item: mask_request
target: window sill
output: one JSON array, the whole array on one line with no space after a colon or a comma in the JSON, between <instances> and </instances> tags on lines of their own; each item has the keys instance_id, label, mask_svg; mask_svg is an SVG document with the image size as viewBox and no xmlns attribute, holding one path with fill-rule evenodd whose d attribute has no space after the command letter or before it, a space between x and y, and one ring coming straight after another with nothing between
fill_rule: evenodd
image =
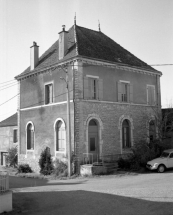
<instances>
[{"instance_id":1,"label":"window sill","mask_svg":"<svg viewBox=\"0 0 173 215\"><path fill-rule=\"evenodd\" d=\"M131 149L132 148L123 148L122 151L123 155L124 154L128 153L126 154L130 153L133 153Z\"/></svg>"},{"instance_id":2,"label":"window sill","mask_svg":"<svg viewBox=\"0 0 173 215\"><path fill-rule=\"evenodd\" d=\"M56 151L56 153L61 154L66 153L66 151Z\"/></svg>"}]
</instances>

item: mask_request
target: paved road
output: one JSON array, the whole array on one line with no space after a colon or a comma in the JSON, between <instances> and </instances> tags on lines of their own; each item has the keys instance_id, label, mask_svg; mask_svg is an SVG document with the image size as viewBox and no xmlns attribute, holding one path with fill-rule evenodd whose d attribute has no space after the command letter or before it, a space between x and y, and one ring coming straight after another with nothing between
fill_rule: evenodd
<instances>
[{"instance_id":1,"label":"paved road","mask_svg":"<svg viewBox=\"0 0 173 215\"><path fill-rule=\"evenodd\" d=\"M173 215L173 171L169 171L163 174L154 173L142 174L119 174L112 176L108 176L86 179L88 178L78 179L49 181L45 180L28 179L15 177L10 177L10 185L13 190L14 210L11 214L16 214L20 213L25 214L72 214L76 215L89 214L118 214L116 215L137 214L158 215L162 214L167 215Z\"/></svg>"}]
</instances>

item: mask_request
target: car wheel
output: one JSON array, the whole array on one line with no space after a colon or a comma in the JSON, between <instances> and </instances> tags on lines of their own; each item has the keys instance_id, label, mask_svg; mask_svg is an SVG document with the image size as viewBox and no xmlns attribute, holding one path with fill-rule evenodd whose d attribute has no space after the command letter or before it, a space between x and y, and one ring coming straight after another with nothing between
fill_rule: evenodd
<instances>
[{"instance_id":1,"label":"car wheel","mask_svg":"<svg viewBox=\"0 0 173 215\"><path fill-rule=\"evenodd\" d=\"M159 165L158 169L156 170L160 173L163 173L165 170L165 166L163 165Z\"/></svg>"}]
</instances>

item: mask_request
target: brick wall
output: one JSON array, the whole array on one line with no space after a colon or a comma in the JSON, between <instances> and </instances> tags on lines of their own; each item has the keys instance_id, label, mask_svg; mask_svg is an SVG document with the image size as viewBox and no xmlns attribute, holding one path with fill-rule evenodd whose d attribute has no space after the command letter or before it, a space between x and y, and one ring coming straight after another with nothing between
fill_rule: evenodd
<instances>
[{"instance_id":1,"label":"brick wall","mask_svg":"<svg viewBox=\"0 0 173 215\"><path fill-rule=\"evenodd\" d=\"M83 153L87 153L88 148L87 131L88 123L92 118L97 120L99 127L99 132L102 132L99 135L100 148L102 148L102 154L115 154L126 153L122 150L121 143L121 135L120 130L122 129L121 122L124 119L131 119L131 126L132 134L131 138L133 142L132 144L136 143L142 139L147 139L147 131L146 124L151 115L155 114L154 113L153 109L150 107L138 105L127 104L111 103L95 101L82 101L78 100L75 104L76 109L75 124L76 133L75 138L76 149L77 156L79 161L77 162L81 163L83 158Z\"/></svg>"}]
</instances>

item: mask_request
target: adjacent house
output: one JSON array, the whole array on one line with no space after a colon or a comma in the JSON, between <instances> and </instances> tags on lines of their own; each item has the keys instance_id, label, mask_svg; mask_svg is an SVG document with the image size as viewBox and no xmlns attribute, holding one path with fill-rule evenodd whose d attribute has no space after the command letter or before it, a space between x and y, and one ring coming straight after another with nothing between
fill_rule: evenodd
<instances>
[{"instance_id":1,"label":"adjacent house","mask_svg":"<svg viewBox=\"0 0 173 215\"><path fill-rule=\"evenodd\" d=\"M17 117L17 113L15 113L15 114L0 122L0 165L6 166L6 154L8 153L8 149L10 148L18 145L18 129L17 124L18 126Z\"/></svg>"},{"instance_id":2,"label":"adjacent house","mask_svg":"<svg viewBox=\"0 0 173 215\"><path fill-rule=\"evenodd\" d=\"M71 147L75 157L76 165L77 169L86 157L94 161L108 155L125 154L129 152L134 143L142 139L148 139L150 134L148 130L150 121L154 119L154 109L161 111L160 80L161 73L145 63L110 38L104 33L100 29L97 31L78 26L75 21L73 26L67 31L64 25L56 42L39 58L39 47L35 41L30 48L31 60L30 66L26 70L16 77L19 87L19 104L18 108L19 124L19 163L28 163L35 171L39 171L38 162L41 152L45 147L49 147L53 158L63 159L68 157L68 144L69 136L67 130L67 85L70 93Z\"/></svg>"}]
</instances>

